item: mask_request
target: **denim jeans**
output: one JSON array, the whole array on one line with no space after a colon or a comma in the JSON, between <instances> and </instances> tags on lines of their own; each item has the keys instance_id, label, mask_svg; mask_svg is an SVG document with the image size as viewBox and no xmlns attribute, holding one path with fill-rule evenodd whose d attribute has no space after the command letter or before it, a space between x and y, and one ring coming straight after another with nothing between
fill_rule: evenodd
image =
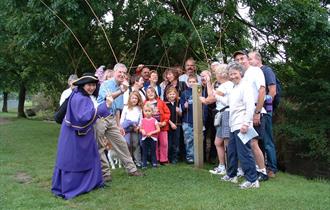
<instances>
[{"instance_id":1,"label":"denim jeans","mask_svg":"<svg viewBox=\"0 0 330 210\"><path fill-rule=\"evenodd\" d=\"M266 113L268 114L263 114L261 120L261 127L262 134L261 139L263 148L266 155L266 162L267 168L274 172L275 174L277 171L277 167L276 150L273 137L272 128L272 113Z\"/></svg>"},{"instance_id":2,"label":"denim jeans","mask_svg":"<svg viewBox=\"0 0 330 210\"><path fill-rule=\"evenodd\" d=\"M256 181L257 179L257 174L255 161L252 153L251 146L251 140L244 144L243 143L237 135L237 134L241 131L237 130L235 131L230 133L230 136L228 145L227 149L228 161L227 173L229 177L233 177L237 175L238 163L238 159L240 162L240 164L244 173L244 175L247 181L252 182Z\"/></svg>"},{"instance_id":3,"label":"denim jeans","mask_svg":"<svg viewBox=\"0 0 330 210\"><path fill-rule=\"evenodd\" d=\"M191 161L195 160L194 159L194 139L193 134L194 136L193 129L193 125L189 123L183 123L182 125L184 137L185 146L186 150L186 160Z\"/></svg>"}]
</instances>

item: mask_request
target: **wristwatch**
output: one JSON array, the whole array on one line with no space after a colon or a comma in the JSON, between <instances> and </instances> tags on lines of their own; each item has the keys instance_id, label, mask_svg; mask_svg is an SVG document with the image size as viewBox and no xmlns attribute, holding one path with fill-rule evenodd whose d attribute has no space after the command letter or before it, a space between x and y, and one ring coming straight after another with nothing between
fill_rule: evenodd
<instances>
[{"instance_id":1,"label":"wristwatch","mask_svg":"<svg viewBox=\"0 0 330 210\"><path fill-rule=\"evenodd\" d=\"M255 113L256 114L260 114L262 112L260 111L255 110L254 114Z\"/></svg>"}]
</instances>

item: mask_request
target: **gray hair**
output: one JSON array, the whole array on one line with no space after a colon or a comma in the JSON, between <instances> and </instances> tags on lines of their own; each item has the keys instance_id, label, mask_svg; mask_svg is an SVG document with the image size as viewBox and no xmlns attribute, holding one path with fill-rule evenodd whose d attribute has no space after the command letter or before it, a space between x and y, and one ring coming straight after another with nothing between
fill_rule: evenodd
<instances>
[{"instance_id":1,"label":"gray hair","mask_svg":"<svg viewBox=\"0 0 330 210\"><path fill-rule=\"evenodd\" d=\"M78 76L75 74L71 74L68 79L68 83L70 86L71 81L72 83L73 81L78 79Z\"/></svg>"},{"instance_id":2,"label":"gray hair","mask_svg":"<svg viewBox=\"0 0 330 210\"><path fill-rule=\"evenodd\" d=\"M220 62L216 61L215 61L213 62L212 62L210 66L216 66L220 65Z\"/></svg>"},{"instance_id":3,"label":"gray hair","mask_svg":"<svg viewBox=\"0 0 330 210\"><path fill-rule=\"evenodd\" d=\"M237 62L232 62L228 64L227 68L228 72L231 70L235 70L239 71L242 77L244 76L244 73L245 71L243 66Z\"/></svg>"},{"instance_id":4,"label":"gray hair","mask_svg":"<svg viewBox=\"0 0 330 210\"><path fill-rule=\"evenodd\" d=\"M257 51L250 51L252 52L248 52L250 53L248 54L250 58L251 54L254 54L255 58L260 61L262 61L262 57L260 53Z\"/></svg>"},{"instance_id":5,"label":"gray hair","mask_svg":"<svg viewBox=\"0 0 330 210\"><path fill-rule=\"evenodd\" d=\"M122 68L125 68L127 71L127 67L123 64L121 63L117 63L114 67L113 70L116 71Z\"/></svg>"},{"instance_id":6,"label":"gray hair","mask_svg":"<svg viewBox=\"0 0 330 210\"><path fill-rule=\"evenodd\" d=\"M229 77L227 66L227 64L219 64L216 68L215 70L215 74L218 74L222 77L226 79L230 78Z\"/></svg>"},{"instance_id":7,"label":"gray hair","mask_svg":"<svg viewBox=\"0 0 330 210\"><path fill-rule=\"evenodd\" d=\"M212 76L211 72L208 70L204 70L201 72L201 76L203 74L207 74L210 78Z\"/></svg>"}]
</instances>

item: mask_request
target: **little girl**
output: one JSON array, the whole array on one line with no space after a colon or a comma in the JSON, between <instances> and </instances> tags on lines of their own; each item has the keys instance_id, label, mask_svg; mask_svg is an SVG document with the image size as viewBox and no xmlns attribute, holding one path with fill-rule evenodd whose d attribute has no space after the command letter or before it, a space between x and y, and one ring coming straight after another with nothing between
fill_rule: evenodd
<instances>
[{"instance_id":1,"label":"little girl","mask_svg":"<svg viewBox=\"0 0 330 210\"><path fill-rule=\"evenodd\" d=\"M160 131L158 137L158 143L156 146L156 155L161 165L168 163L168 135L167 130L168 132L169 128L168 122L170 118L170 112L167 106L164 101L161 100L158 96L155 89L153 87L149 87L146 91L146 103L150 103L153 109L153 117L157 120L159 121L159 126L161 130Z\"/></svg>"},{"instance_id":2,"label":"little girl","mask_svg":"<svg viewBox=\"0 0 330 210\"><path fill-rule=\"evenodd\" d=\"M178 98L179 96L178 92L175 87L171 87L167 89L166 94L167 102L166 103L169 109L171 114L169 122L170 128L168 132L168 156L170 163L176 164L178 160L177 155L178 157L179 147L180 132L181 122L181 118L182 112L180 107L179 106Z\"/></svg>"},{"instance_id":3,"label":"little girl","mask_svg":"<svg viewBox=\"0 0 330 210\"><path fill-rule=\"evenodd\" d=\"M150 150L151 157L152 167L157 167L156 150L157 137L159 132L160 132L160 128L158 124L158 121L153 117L153 108L151 104L147 102L144 106L143 110L144 116L144 117L141 122L140 127L140 131L142 135L142 168L146 168L147 166L147 161L148 151Z\"/></svg>"},{"instance_id":4,"label":"little girl","mask_svg":"<svg viewBox=\"0 0 330 210\"><path fill-rule=\"evenodd\" d=\"M139 92L135 91L132 91L129 96L127 105L124 106L123 110L121 115L120 124L125 131L125 138L129 149L133 159L134 160L136 165L139 167L141 166L141 154L139 140L140 139L139 132L139 126L138 126L141 122L143 117L142 116L142 100Z\"/></svg>"}]
</instances>

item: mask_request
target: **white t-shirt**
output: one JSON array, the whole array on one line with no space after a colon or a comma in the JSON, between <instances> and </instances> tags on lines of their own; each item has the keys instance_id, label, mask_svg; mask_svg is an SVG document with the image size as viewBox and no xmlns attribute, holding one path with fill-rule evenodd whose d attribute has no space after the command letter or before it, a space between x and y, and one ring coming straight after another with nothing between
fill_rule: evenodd
<instances>
[{"instance_id":1,"label":"white t-shirt","mask_svg":"<svg viewBox=\"0 0 330 210\"><path fill-rule=\"evenodd\" d=\"M124 92L123 97L124 106L125 104L126 106L128 101L129 95L133 90L134 92L133 88L130 92L129 88ZM141 91L145 91L143 90L139 90L139 92L143 102L144 102L146 98L144 93Z\"/></svg>"},{"instance_id":2,"label":"white t-shirt","mask_svg":"<svg viewBox=\"0 0 330 210\"><path fill-rule=\"evenodd\" d=\"M218 111L229 105L228 97L233 88L234 84L230 81L227 81L223 83L216 89L216 91L220 91L225 94L223 95L225 96L220 96L216 94L215 97L217 101L216 102L216 108ZM230 109L228 108L224 110L226 111Z\"/></svg>"},{"instance_id":3,"label":"white t-shirt","mask_svg":"<svg viewBox=\"0 0 330 210\"><path fill-rule=\"evenodd\" d=\"M62 105L63 102L71 95L72 91L72 90L73 89L69 88L65 90L64 90L61 95L59 104Z\"/></svg>"},{"instance_id":4,"label":"white t-shirt","mask_svg":"<svg viewBox=\"0 0 330 210\"><path fill-rule=\"evenodd\" d=\"M95 109L96 108L98 107L98 103L96 97L94 95L90 95L90 97L93 103Z\"/></svg>"},{"instance_id":5,"label":"white t-shirt","mask_svg":"<svg viewBox=\"0 0 330 210\"><path fill-rule=\"evenodd\" d=\"M259 91L260 87L265 87L265 79L264 75L262 71L259 67L252 66L248 66L250 67L245 71L243 79L244 80L252 87L253 93L253 97L255 105L258 101L258 99ZM263 107L261 111L262 113L266 113L265 109Z\"/></svg>"},{"instance_id":6,"label":"white t-shirt","mask_svg":"<svg viewBox=\"0 0 330 210\"><path fill-rule=\"evenodd\" d=\"M120 124L122 124L126 118L126 120L130 120L134 122L138 122L137 123L138 126L141 122L143 117L142 115L142 111L141 108L136 106L131 109L128 109L127 105L125 105L122 111L121 117L120 120Z\"/></svg>"}]
</instances>

